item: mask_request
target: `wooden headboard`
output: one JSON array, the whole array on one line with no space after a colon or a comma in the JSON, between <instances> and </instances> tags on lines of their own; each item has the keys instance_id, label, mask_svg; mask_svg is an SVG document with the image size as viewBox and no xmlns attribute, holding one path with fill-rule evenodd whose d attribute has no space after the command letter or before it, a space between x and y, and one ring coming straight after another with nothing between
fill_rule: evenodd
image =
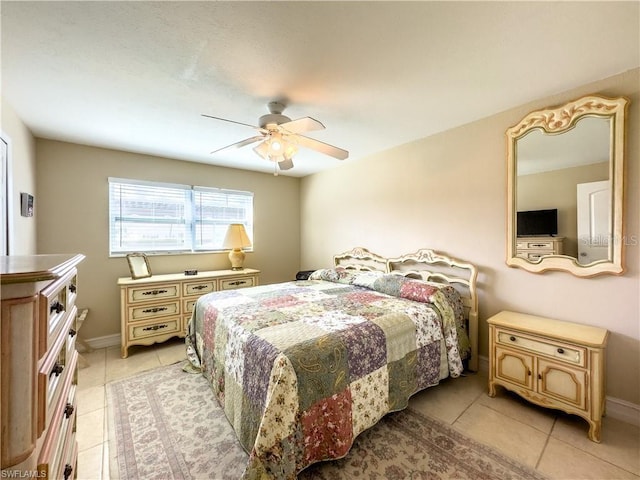
<instances>
[{"instance_id":1,"label":"wooden headboard","mask_svg":"<svg viewBox=\"0 0 640 480\"><path fill-rule=\"evenodd\" d=\"M468 324L468 332L472 350L469 362L469 370L478 371L478 302L476 284L478 271L476 266L428 249L421 249L416 252L393 258L387 259L387 272L404 275L408 277L441 284L450 285L457 290L462 299Z\"/></svg>"},{"instance_id":2,"label":"wooden headboard","mask_svg":"<svg viewBox=\"0 0 640 480\"><path fill-rule=\"evenodd\" d=\"M476 266L471 264L429 249L421 249L413 253L403 255L399 257L387 258L378 255L362 247L357 247L349 251L334 256L334 266L363 271L378 271L397 274L430 282L441 284L450 285L458 291L462 299L465 309L465 315L468 322L469 339L471 344L471 356L469 360L468 368L473 371L478 371L478 302L476 286L478 271Z\"/></svg>"},{"instance_id":3,"label":"wooden headboard","mask_svg":"<svg viewBox=\"0 0 640 480\"><path fill-rule=\"evenodd\" d=\"M376 271L387 272L387 259L376 254L362 247L356 247L349 251L334 256L334 263L336 267L344 267L342 268L364 271Z\"/></svg>"}]
</instances>

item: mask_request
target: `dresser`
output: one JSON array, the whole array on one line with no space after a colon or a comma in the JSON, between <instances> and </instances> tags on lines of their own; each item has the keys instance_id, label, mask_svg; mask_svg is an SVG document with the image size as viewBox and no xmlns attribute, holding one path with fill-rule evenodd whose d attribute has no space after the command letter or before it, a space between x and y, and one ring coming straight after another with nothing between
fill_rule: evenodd
<instances>
[{"instance_id":1,"label":"dresser","mask_svg":"<svg viewBox=\"0 0 640 480\"><path fill-rule=\"evenodd\" d=\"M563 247L564 237L546 236L534 236L532 237L516 237L516 256L532 261L538 261L542 256L549 255L563 255Z\"/></svg>"},{"instance_id":2,"label":"dresser","mask_svg":"<svg viewBox=\"0 0 640 480\"><path fill-rule=\"evenodd\" d=\"M84 259L84 255L35 255L31 256L0 256L1 307L0 328L1 338L0 349L2 361L0 368L0 453L2 478L45 478L62 479L75 478L78 452L76 437L76 396L78 355L75 348L76 330L78 276L76 266Z\"/></svg>"},{"instance_id":3,"label":"dresser","mask_svg":"<svg viewBox=\"0 0 640 480\"><path fill-rule=\"evenodd\" d=\"M605 354L608 333L606 329L514 312L503 311L487 320L489 327L489 397L496 396L496 386L500 385L518 394L525 399L540 406L558 409L584 418L589 424L588 437L595 442L600 442L601 420L605 410Z\"/></svg>"},{"instance_id":4,"label":"dresser","mask_svg":"<svg viewBox=\"0 0 640 480\"><path fill-rule=\"evenodd\" d=\"M207 293L255 286L259 284L259 270L251 269L225 270L199 272L197 275L173 274L154 275L148 278L136 279L125 277L118 280L121 296L121 358L127 358L129 347L133 345L149 345L167 340L173 337L185 337L187 326L197 299Z\"/></svg>"}]
</instances>

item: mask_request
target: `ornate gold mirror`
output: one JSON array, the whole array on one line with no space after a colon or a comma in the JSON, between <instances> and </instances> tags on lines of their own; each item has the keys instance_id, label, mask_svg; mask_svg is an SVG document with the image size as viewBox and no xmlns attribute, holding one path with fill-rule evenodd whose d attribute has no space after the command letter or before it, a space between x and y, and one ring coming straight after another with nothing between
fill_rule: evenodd
<instances>
[{"instance_id":1,"label":"ornate gold mirror","mask_svg":"<svg viewBox=\"0 0 640 480\"><path fill-rule=\"evenodd\" d=\"M558 107L531 112L520 122L507 130L508 185L507 190L507 265L536 273L552 270L564 270L582 278L602 274L620 274L624 271L623 256L624 141L625 113L629 101L624 98L611 99L597 96L587 96Z\"/></svg>"}]
</instances>

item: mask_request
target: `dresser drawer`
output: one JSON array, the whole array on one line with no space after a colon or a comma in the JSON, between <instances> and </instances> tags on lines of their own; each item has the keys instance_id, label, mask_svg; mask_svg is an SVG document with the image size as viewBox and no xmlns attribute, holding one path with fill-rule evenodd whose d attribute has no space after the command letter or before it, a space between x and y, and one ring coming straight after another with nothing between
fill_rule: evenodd
<instances>
[{"instance_id":1,"label":"dresser drawer","mask_svg":"<svg viewBox=\"0 0 640 480\"><path fill-rule=\"evenodd\" d=\"M216 290L216 280L202 280L198 282L183 282L183 296L188 296L201 295L212 292Z\"/></svg>"},{"instance_id":2,"label":"dresser drawer","mask_svg":"<svg viewBox=\"0 0 640 480\"><path fill-rule=\"evenodd\" d=\"M129 341L151 337L169 335L181 333L183 331L181 318L171 318L163 321L149 324L139 325L129 325L128 338Z\"/></svg>"},{"instance_id":3,"label":"dresser drawer","mask_svg":"<svg viewBox=\"0 0 640 480\"><path fill-rule=\"evenodd\" d=\"M74 306L63 327L65 331L61 331L42 363L38 373L38 393L37 397L38 413L37 429L38 435L42 434L51 420L53 414L68 383L73 380L74 375L75 363L71 364L77 356L75 349L76 332L72 328L75 322L76 307Z\"/></svg>"},{"instance_id":4,"label":"dresser drawer","mask_svg":"<svg viewBox=\"0 0 640 480\"><path fill-rule=\"evenodd\" d=\"M65 380L63 394L55 406L50 423L46 432L44 441L38 457L38 471L43 473L43 477L59 479L65 478L64 472L67 461L72 458L75 447L75 427L77 406L76 399L76 387L73 383L74 375L68 375ZM74 369L77 362L77 352L71 361Z\"/></svg>"},{"instance_id":5,"label":"dresser drawer","mask_svg":"<svg viewBox=\"0 0 640 480\"><path fill-rule=\"evenodd\" d=\"M157 299L163 299L180 298L180 283L173 283L171 284L165 284L150 286L141 286L137 287L133 286L127 288L128 303L148 302Z\"/></svg>"},{"instance_id":6,"label":"dresser drawer","mask_svg":"<svg viewBox=\"0 0 640 480\"><path fill-rule=\"evenodd\" d=\"M39 305L39 350L40 358L47 351L61 329L74 305L77 294L77 271L74 269L66 275L50 285L40 292Z\"/></svg>"},{"instance_id":7,"label":"dresser drawer","mask_svg":"<svg viewBox=\"0 0 640 480\"><path fill-rule=\"evenodd\" d=\"M526 241L524 242L516 242L516 248L521 249L549 250L554 250L554 241Z\"/></svg>"},{"instance_id":8,"label":"dresser drawer","mask_svg":"<svg viewBox=\"0 0 640 480\"><path fill-rule=\"evenodd\" d=\"M496 331L496 343L533 352L537 354L541 354L570 364L582 367L586 367L586 349L582 347L555 341L525 335L507 330L498 329Z\"/></svg>"},{"instance_id":9,"label":"dresser drawer","mask_svg":"<svg viewBox=\"0 0 640 480\"><path fill-rule=\"evenodd\" d=\"M190 314L194 311L195 305L197 302L198 298L193 298L191 299L187 299L183 300L183 308L182 313L185 314Z\"/></svg>"},{"instance_id":10,"label":"dresser drawer","mask_svg":"<svg viewBox=\"0 0 640 480\"><path fill-rule=\"evenodd\" d=\"M519 251L516 253L516 257L526 259L530 261L534 261L534 262L539 260L543 257L553 254L552 250L548 252L535 251L537 252L525 251Z\"/></svg>"},{"instance_id":11,"label":"dresser drawer","mask_svg":"<svg viewBox=\"0 0 640 480\"><path fill-rule=\"evenodd\" d=\"M152 304L129 307L129 321L133 322L155 318L176 315L180 313L180 301L176 299L176 301L160 303L152 303Z\"/></svg>"},{"instance_id":12,"label":"dresser drawer","mask_svg":"<svg viewBox=\"0 0 640 480\"><path fill-rule=\"evenodd\" d=\"M225 279L220 280L220 290L229 290L241 288L251 287L257 285L256 277L250 276L252 277L244 277Z\"/></svg>"}]
</instances>

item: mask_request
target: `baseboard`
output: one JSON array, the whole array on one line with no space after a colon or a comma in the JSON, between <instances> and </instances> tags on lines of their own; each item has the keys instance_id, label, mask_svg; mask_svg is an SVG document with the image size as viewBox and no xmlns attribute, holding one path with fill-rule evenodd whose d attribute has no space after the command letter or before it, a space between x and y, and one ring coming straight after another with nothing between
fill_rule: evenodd
<instances>
[{"instance_id":1,"label":"baseboard","mask_svg":"<svg viewBox=\"0 0 640 480\"><path fill-rule=\"evenodd\" d=\"M613 397L607 396L606 399L606 415L612 418L640 427L640 405L634 404L630 402Z\"/></svg>"},{"instance_id":2,"label":"baseboard","mask_svg":"<svg viewBox=\"0 0 640 480\"><path fill-rule=\"evenodd\" d=\"M83 339L91 348L96 349L105 348L115 346L120 346L121 340L120 334L113 334L99 337L95 337L90 339Z\"/></svg>"},{"instance_id":3,"label":"baseboard","mask_svg":"<svg viewBox=\"0 0 640 480\"><path fill-rule=\"evenodd\" d=\"M640 405L635 404L630 402L613 397L607 395L606 400L606 412L607 416L630 424L636 426L640 426ZM478 373L483 374L488 376L489 368L489 357L479 356Z\"/></svg>"},{"instance_id":4,"label":"baseboard","mask_svg":"<svg viewBox=\"0 0 640 480\"><path fill-rule=\"evenodd\" d=\"M489 366L489 358L485 356L480 356L479 354L478 359L478 373L485 374L488 378Z\"/></svg>"}]
</instances>

